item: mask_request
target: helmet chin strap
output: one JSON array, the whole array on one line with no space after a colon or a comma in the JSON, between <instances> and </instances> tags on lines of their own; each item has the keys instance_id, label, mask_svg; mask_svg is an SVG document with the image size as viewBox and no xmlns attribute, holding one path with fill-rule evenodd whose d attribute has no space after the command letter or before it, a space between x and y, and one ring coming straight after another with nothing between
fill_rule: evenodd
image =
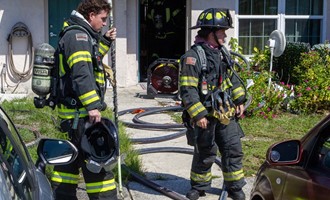
<instances>
[{"instance_id":1,"label":"helmet chin strap","mask_svg":"<svg viewBox=\"0 0 330 200\"><path fill-rule=\"evenodd\" d=\"M215 32L217 31L214 31L212 32L215 40L218 45L219 50L222 46L219 42L218 39L218 38Z\"/></svg>"}]
</instances>

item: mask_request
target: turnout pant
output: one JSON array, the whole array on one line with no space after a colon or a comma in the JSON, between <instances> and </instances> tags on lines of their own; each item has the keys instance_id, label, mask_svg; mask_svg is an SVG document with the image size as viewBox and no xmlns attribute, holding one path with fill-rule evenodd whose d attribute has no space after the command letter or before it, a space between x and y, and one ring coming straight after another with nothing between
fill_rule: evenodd
<instances>
[{"instance_id":1,"label":"turnout pant","mask_svg":"<svg viewBox=\"0 0 330 200\"><path fill-rule=\"evenodd\" d=\"M239 125L235 120L231 120L229 124L227 125L220 124L219 120L212 117L208 117L209 122L210 122L207 129L202 129L198 127L197 145L195 145L195 152L194 152L190 176L192 188L199 190L209 190L211 186L212 175L211 172L211 168L215 160L218 150L220 151L222 164L222 169L225 187L229 190L237 190L242 188L246 184L242 167L242 163L243 153L240 138L245 135Z\"/></svg>"},{"instance_id":2,"label":"turnout pant","mask_svg":"<svg viewBox=\"0 0 330 200\"><path fill-rule=\"evenodd\" d=\"M55 195L55 199L60 200L68 200L77 199L76 195L76 191L80 178L79 176L80 168L83 175L86 186L86 191L88 195L90 200L117 200L117 193L115 180L112 172L107 172L102 168L101 172L96 174L89 171L86 167L85 160L81 152L80 146L80 142L81 136L84 131L85 120L80 118L77 130L70 130L69 133L70 141L79 149L79 154L76 160L72 163L68 165L55 166L53 172L51 179L52 185Z\"/></svg>"}]
</instances>

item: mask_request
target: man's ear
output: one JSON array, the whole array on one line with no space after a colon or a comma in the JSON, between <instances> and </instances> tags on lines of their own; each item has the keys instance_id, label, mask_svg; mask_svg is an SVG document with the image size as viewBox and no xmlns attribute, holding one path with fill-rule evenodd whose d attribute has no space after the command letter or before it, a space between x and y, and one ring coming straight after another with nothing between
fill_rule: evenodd
<instances>
[{"instance_id":1,"label":"man's ear","mask_svg":"<svg viewBox=\"0 0 330 200\"><path fill-rule=\"evenodd\" d=\"M88 16L90 17L86 20L89 22L91 22L94 17L95 17L95 13L94 12L90 12Z\"/></svg>"}]
</instances>

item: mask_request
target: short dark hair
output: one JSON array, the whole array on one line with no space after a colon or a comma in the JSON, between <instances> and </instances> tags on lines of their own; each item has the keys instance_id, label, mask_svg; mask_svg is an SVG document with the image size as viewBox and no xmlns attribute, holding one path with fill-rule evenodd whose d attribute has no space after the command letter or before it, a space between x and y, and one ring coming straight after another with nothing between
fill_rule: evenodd
<instances>
[{"instance_id":1,"label":"short dark hair","mask_svg":"<svg viewBox=\"0 0 330 200\"><path fill-rule=\"evenodd\" d=\"M89 16L90 13L93 12L97 14L101 12L101 10L105 10L108 14L112 9L109 4L106 0L82 0L79 4L77 8L77 11L81 14L82 14L85 19L88 20Z\"/></svg>"}]
</instances>

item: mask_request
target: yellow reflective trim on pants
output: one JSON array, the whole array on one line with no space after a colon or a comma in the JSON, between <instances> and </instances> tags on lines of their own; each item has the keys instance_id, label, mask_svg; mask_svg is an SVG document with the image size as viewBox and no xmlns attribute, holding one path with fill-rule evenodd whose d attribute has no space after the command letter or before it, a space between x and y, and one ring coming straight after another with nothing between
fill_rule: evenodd
<instances>
[{"instance_id":1,"label":"yellow reflective trim on pants","mask_svg":"<svg viewBox=\"0 0 330 200\"><path fill-rule=\"evenodd\" d=\"M68 57L67 62L70 68L75 64L81 61L90 62L92 62L92 60L90 52L86 51L80 51L76 52L69 56L69 59Z\"/></svg>"},{"instance_id":2,"label":"yellow reflective trim on pants","mask_svg":"<svg viewBox=\"0 0 330 200\"><path fill-rule=\"evenodd\" d=\"M180 81L180 86L187 86L198 87L198 78L190 76L181 76Z\"/></svg>"},{"instance_id":3,"label":"yellow reflective trim on pants","mask_svg":"<svg viewBox=\"0 0 330 200\"><path fill-rule=\"evenodd\" d=\"M79 97L79 98L81 102L84 106L96 101L98 101L100 99L98 95L95 90L93 90L91 91L86 93L80 96Z\"/></svg>"},{"instance_id":4,"label":"yellow reflective trim on pants","mask_svg":"<svg viewBox=\"0 0 330 200\"><path fill-rule=\"evenodd\" d=\"M53 174L51 178L52 181L62 183L74 184L78 184L78 181L79 175L75 174L61 172L55 171L53 171Z\"/></svg>"},{"instance_id":5,"label":"yellow reflective trim on pants","mask_svg":"<svg viewBox=\"0 0 330 200\"><path fill-rule=\"evenodd\" d=\"M212 176L211 172L210 172L203 174L199 174L192 171L191 170L190 176L191 180L195 181L196 182L202 183L203 182L207 182L211 181L212 177Z\"/></svg>"},{"instance_id":6,"label":"yellow reflective trim on pants","mask_svg":"<svg viewBox=\"0 0 330 200\"><path fill-rule=\"evenodd\" d=\"M197 103L187 109L187 111L192 118L196 116L200 113L206 110L204 106L203 106L201 102L197 102Z\"/></svg>"},{"instance_id":7,"label":"yellow reflective trim on pants","mask_svg":"<svg viewBox=\"0 0 330 200\"><path fill-rule=\"evenodd\" d=\"M224 180L227 181L237 181L243 178L244 178L244 174L242 168L241 170L233 172L223 172Z\"/></svg>"},{"instance_id":8,"label":"yellow reflective trim on pants","mask_svg":"<svg viewBox=\"0 0 330 200\"><path fill-rule=\"evenodd\" d=\"M113 179L109 180L100 182L90 183L86 183L86 192L89 193L97 193L104 192L116 189L116 187L115 180Z\"/></svg>"}]
</instances>

